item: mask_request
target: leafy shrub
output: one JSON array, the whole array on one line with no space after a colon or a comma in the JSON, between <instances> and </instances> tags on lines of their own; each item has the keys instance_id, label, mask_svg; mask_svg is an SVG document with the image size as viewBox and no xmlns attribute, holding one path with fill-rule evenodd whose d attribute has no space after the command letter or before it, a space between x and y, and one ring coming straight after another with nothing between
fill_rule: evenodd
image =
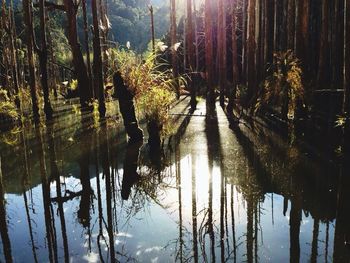
<instances>
[{"instance_id":1,"label":"leafy shrub","mask_svg":"<svg viewBox=\"0 0 350 263\"><path fill-rule=\"evenodd\" d=\"M260 109L261 106L267 105L282 106L282 113L284 108L286 108L286 112L288 119L294 119L298 101L304 101L304 87L302 83L302 72L299 61L291 50L284 52L279 52L274 54L274 62L269 71L269 75L262 84L262 92L257 101L256 110Z\"/></svg>"},{"instance_id":2,"label":"leafy shrub","mask_svg":"<svg viewBox=\"0 0 350 263\"><path fill-rule=\"evenodd\" d=\"M175 99L176 95L174 81L170 70L164 70L164 64L158 63L157 64L155 55L149 55L145 60L141 60L133 51L113 49L108 52L111 54L112 61L108 64L113 66L113 71L119 70L127 86L134 95L137 109L143 114L147 121L155 121L161 129L161 135L166 137L170 132L170 127L168 111L171 104ZM184 82L181 77L178 82Z\"/></svg>"},{"instance_id":3,"label":"leafy shrub","mask_svg":"<svg viewBox=\"0 0 350 263\"><path fill-rule=\"evenodd\" d=\"M15 104L13 100L10 99L6 90L2 89L0 89L0 118L1 118L14 121L18 120L20 117Z\"/></svg>"}]
</instances>

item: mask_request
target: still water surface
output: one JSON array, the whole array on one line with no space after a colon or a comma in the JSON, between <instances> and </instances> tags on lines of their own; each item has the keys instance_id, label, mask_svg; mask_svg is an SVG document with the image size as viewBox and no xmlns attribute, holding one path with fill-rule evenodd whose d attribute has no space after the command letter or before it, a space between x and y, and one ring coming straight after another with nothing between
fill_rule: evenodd
<instances>
[{"instance_id":1,"label":"still water surface","mask_svg":"<svg viewBox=\"0 0 350 263\"><path fill-rule=\"evenodd\" d=\"M0 260L12 262L225 262L349 262L350 250L345 244L349 229L349 184L343 179L344 169L339 165L312 158L266 129L242 125L230 130L222 112L218 111L216 118L206 117L200 110L195 116L178 119L184 123L177 135L166 145L163 153L150 153L147 144L128 145L121 125L113 121L96 126L88 120L70 117L66 120L38 128L27 128L18 134L2 136L2 141L12 141L11 146L1 142L2 178L0 200L0 225L1 231Z\"/></svg>"}]
</instances>

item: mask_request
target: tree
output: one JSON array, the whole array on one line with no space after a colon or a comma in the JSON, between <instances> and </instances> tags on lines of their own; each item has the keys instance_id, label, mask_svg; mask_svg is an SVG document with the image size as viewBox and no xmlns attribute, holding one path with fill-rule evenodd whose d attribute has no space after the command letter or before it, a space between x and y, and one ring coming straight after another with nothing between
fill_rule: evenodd
<instances>
[{"instance_id":1,"label":"tree","mask_svg":"<svg viewBox=\"0 0 350 263\"><path fill-rule=\"evenodd\" d=\"M205 56L206 66L207 84L209 104L211 107L215 102L215 95L213 83L213 38L212 25L211 0L205 0Z\"/></svg>"},{"instance_id":2,"label":"tree","mask_svg":"<svg viewBox=\"0 0 350 263\"><path fill-rule=\"evenodd\" d=\"M238 58L237 49L237 19L236 21L237 15L236 16L237 6L237 2L232 0L231 5L231 16L232 40L232 88L230 89L229 102L227 108L227 110L228 114L232 114L236 93L237 85L239 82Z\"/></svg>"},{"instance_id":3,"label":"tree","mask_svg":"<svg viewBox=\"0 0 350 263\"><path fill-rule=\"evenodd\" d=\"M329 42L328 25L329 21L329 0L324 0L322 3L322 22L321 20L322 26L320 40L320 47L318 65L317 86L319 88L325 87L329 83L327 77L327 75L329 71L329 59L328 61L329 55L329 51L330 47Z\"/></svg>"},{"instance_id":4,"label":"tree","mask_svg":"<svg viewBox=\"0 0 350 263\"><path fill-rule=\"evenodd\" d=\"M96 0L92 0L91 3L92 12L93 20L93 37L94 35L93 42L94 57L93 66L93 79L94 79L93 83L96 90L97 96L98 94L99 108L99 112L101 117L104 117L106 112L105 101L104 91L103 76L103 69L101 51L100 35L98 22L97 5Z\"/></svg>"},{"instance_id":5,"label":"tree","mask_svg":"<svg viewBox=\"0 0 350 263\"><path fill-rule=\"evenodd\" d=\"M295 16L296 12L295 5L295 0L289 0L288 3L288 13L287 32L287 48L293 50L294 50L295 32Z\"/></svg>"},{"instance_id":6,"label":"tree","mask_svg":"<svg viewBox=\"0 0 350 263\"><path fill-rule=\"evenodd\" d=\"M25 20L26 28L26 37L27 53L27 57L29 73L29 82L32 104L33 116L35 121L38 121L40 117L39 112L37 96L36 85L35 73L34 54L34 33L32 13L32 4L30 0L23 0L24 20Z\"/></svg>"},{"instance_id":7,"label":"tree","mask_svg":"<svg viewBox=\"0 0 350 263\"><path fill-rule=\"evenodd\" d=\"M219 76L220 98L220 104L223 108L224 104L226 88L226 55L227 57L226 50L226 22L225 1L223 0L218 0L218 31L217 29L218 37L218 46Z\"/></svg>"},{"instance_id":8,"label":"tree","mask_svg":"<svg viewBox=\"0 0 350 263\"><path fill-rule=\"evenodd\" d=\"M86 59L87 69L89 80L89 84L90 84L89 88L91 91L93 99L94 98L96 98L96 95L93 88L91 84L92 77L91 64L90 57L89 38L88 24L87 13L87 5L86 0L82 0L83 21L84 29L84 43L86 55Z\"/></svg>"},{"instance_id":9,"label":"tree","mask_svg":"<svg viewBox=\"0 0 350 263\"><path fill-rule=\"evenodd\" d=\"M193 30L192 9L192 0L187 0L187 27L186 31L187 39L187 51L188 63L190 72L193 72L195 67L195 63L193 39ZM190 81L191 97L191 108L194 109L196 108L196 93L195 86L192 81L191 79Z\"/></svg>"},{"instance_id":10,"label":"tree","mask_svg":"<svg viewBox=\"0 0 350 263\"><path fill-rule=\"evenodd\" d=\"M308 49L309 45L308 41L309 25L309 1L311 0L297 0L297 9L296 34L296 51L297 57L301 60L302 66L304 73L307 73L309 64L308 63Z\"/></svg>"},{"instance_id":11,"label":"tree","mask_svg":"<svg viewBox=\"0 0 350 263\"><path fill-rule=\"evenodd\" d=\"M18 75L17 56L15 44L16 38L16 27L14 17L13 2L12 0L10 4L9 17L9 25L8 32L10 44L12 67L13 84L15 95L16 95L15 102L18 109L21 109L20 101L19 96L19 83L18 79L19 77Z\"/></svg>"},{"instance_id":12,"label":"tree","mask_svg":"<svg viewBox=\"0 0 350 263\"><path fill-rule=\"evenodd\" d=\"M77 17L78 5L72 0L64 0L63 2L64 4L63 9L66 13L67 19L67 37L72 51L74 71L78 82L78 87L80 98L80 103L83 110L87 109L91 109L89 103L92 97L92 93L89 87L89 78L86 66L84 62L83 56L78 39L77 32Z\"/></svg>"},{"instance_id":13,"label":"tree","mask_svg":"<svg viewBox=\"0 0 350 263\"><path fill-rule=\"evenodd\" d=\"M174 81L175 79L176 84L175 84L177 89L178 95L179 98L180 94L179 88L177 82L178 74L177 55L176 51L174 47L175 47L177 37L176 30L176 1L174 0L170 0L171 7L170 10L170 26L171 42L172 66Z\"/></svg>"},{"instance_id":14,"label":"tree","mask_svg":"<svg viewBox=\"0 0 350 263\"><path fill-rule=\"evenodd\" d=\"M253 96L256 89L257 84L256 81L256 70L255 65L256 67L255 58L256 47L255 34L255 26L256 22L255 18L256 14L255 15L256 5L256 0L249 0L248 5L248 24L247 47L247 75L248 97L249 101Z\"/></svg>"},{"instance_id":15,"label":"tree","mask_svg":"<svg viewBox=\"0 0 350 263\"><path fill-rule=\"evenodd\" d=\"M345 45L344 62L345 60L344 70L345 74L344 75L344 97L343 112L344 112L347 119L345 129L345 137L349 138L350 130L350 75L350 0L346 0L345 3L345 14L344 18L345 24L345 31L344 29L345 34L344 41ZM347 140L345 149L346 153L349 153L349 143L350 145L349 139Z\"/></svg>"},{"instance_id":16,"label":"tree","mask_svg":"<svg viewBox=\"0 0 350 263\"><path fill-rule=\"evenodd\" d=\"M41 78L41 82L43 90L44 100L44 111L47 119L52 119L53 115L53 112L52 107L50 101L48 81L48 71L47 67L48 61L48 49L47 45L46 26L46 10L44 0L39 0L39 12L40 18L41 40L41 47L40 51L38 48L39 59L40 63Z\"/></svg>"}]
</instances>

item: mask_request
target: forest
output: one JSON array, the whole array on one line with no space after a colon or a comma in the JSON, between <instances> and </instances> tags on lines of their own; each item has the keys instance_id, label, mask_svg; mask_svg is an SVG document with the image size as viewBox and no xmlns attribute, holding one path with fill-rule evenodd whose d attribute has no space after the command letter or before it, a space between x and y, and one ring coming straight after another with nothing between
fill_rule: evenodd
<instances>
[{"instance_id":1,"label":"forest","mask_svg":"<svg viewBox=\"0 0 350 263\"><path fill-rule=\"evenodd\" d=\"M0 262L130 262L349 262L350 258L350 113L350 0L1 0L0 26Z\"/></svg>"}]
</instances>

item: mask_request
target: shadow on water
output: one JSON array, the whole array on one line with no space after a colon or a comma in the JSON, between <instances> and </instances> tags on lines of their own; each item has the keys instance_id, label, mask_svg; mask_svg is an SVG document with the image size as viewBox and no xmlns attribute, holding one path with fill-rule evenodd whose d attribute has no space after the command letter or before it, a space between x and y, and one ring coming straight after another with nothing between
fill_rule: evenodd
<instances>
[{"instance_id":1,"label":"shadow on water","mask_svg":"<svg viewBox=\"0 0 350 263\"><path fill-rule=\"evenodd\" d=\"M1 248L0 255L2 261L55 262L68 262L72 260L82 262L165 262L169 261L186 262L278 262L333 262L347 262L350 258L349 240L350 236L349 177L350 172L348 162L344 160L343 164L320 165L311 161L292 146L283 144L277 137L258 127L251 130L242 125L231 125L231 130L222 121L222 113L219 108L204 115L185 114L179 117L179 129L168 147L158 155L142 144L127 144L125 133L117 123L104 120L99 122L85 117L71 125L69 129L53 123L24 130L20 135L20 143L15 146L9 146L2 151L0 171L0 219ZM18 156L17 163L11 160Z\"/></svg>"}]
</instances>

